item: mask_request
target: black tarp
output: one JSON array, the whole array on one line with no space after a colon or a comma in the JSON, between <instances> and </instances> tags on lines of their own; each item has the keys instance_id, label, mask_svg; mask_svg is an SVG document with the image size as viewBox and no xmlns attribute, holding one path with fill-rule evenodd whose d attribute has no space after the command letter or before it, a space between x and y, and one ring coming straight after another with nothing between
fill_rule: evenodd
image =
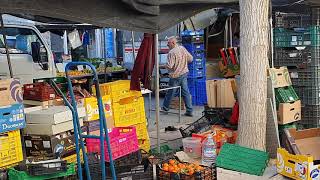
<instances>
[{"instance_id":1,"label":"black tarp","mask_svg":"<svg viewBox=\"0 0 320 180\"><path fill-rule=\"evenodd\" d=\"M30 0L0 0L0 9L1 13L6 13L37 21L51 23L87 23L101 27L110 27L141 32L145 32L158 33L202 11L216 7L238 7L238 0L89 0ZM301 11L304 4L320 5L320 0L272 0L273 9L291 11Z\"/></svg>"}]
</instances>

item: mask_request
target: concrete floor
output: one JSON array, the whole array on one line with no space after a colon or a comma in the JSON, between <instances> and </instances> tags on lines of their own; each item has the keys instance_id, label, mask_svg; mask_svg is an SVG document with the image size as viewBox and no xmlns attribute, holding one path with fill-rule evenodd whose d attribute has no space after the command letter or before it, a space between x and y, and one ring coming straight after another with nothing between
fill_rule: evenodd
<instances>
[{"instance_id":1,"label":"concrete floor","mask_svg":"<svg viewBox=\"0 0 320 180\"><path fill-rule=\"evenodd\" d=\"M179 123L179 120L178 115L179 111L178 110L170 109L170 113L166 114L167 113L160 112L160 119L159 123L160 129L160 145L167 144L173 149L178 149L183 146L182 145L182 137L180 131L169 131L165 132L165 127L169 126L173 126L179 129L181 127L185 127L189 124L199 119L202 115L204 108L203 106L194 106L193 109L193 117L189 117L182 115L185 113L185 109L181 111L181 118ZM148 98L145 98L145 108L146 114L148 118L148 127L149 135L151 143L151 148L152 148L156 147L157 143L157 135L155 117L155 111L151 111L150 116L149 115L149 102ZM152 97L151 104L151 109L155 110L155 101L154 97ZM161 108L162 104L164 98L160 96L160 106Z\"/></svg>"}]
</instances>

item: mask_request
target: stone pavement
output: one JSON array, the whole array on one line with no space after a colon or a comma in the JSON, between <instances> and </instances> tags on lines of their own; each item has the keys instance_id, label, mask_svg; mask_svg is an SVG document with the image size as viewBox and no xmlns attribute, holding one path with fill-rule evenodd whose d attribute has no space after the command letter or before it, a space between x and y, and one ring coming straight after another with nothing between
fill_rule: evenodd
<instances>
[{"instance_id":1,"label":"stone pavement","mask_svg":"<svg viewBox=\"0 0 320 180\"><path fill-rule=\"evenodd\" d=\"M181 111L181 118L179 123L178 114L178 110L175 110L171 109L168 114L161 112L160 113L160 119L159 123L160 127L160 144L167 144L173 149L178 149L183 146L182 145L182 138L181 134L179 130L175 131L169 131L165 132L165 127L169 126L173 126L177 128L178 129L181 127L185 127L189 124L197 120L201 117L202 117L202 114L204 107L200 106L194 106L193 115L193 117L189 117L182 115L185 113L185 109ZM156 147L157 143L157 135L155 117L155 111L151 111L150 119L149 117L148 120L148 128L151 144L151 148L152 148ZM149 103L147 98L145 98L145 107L147 117L148 115L148 107L149 109L148 103ZM152 98L152 109L155 109L155 105L154 98ZM164 98L160 98L160 107L161 107L163 99Z\"/></svg>"}]
</instances>

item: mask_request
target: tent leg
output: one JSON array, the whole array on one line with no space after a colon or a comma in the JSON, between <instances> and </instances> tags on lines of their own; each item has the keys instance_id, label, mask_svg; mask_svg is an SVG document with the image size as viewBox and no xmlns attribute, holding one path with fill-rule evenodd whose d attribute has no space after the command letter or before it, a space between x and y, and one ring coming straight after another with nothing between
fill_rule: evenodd
<instances>
[{"instance_id":1,"label":"tent leg","mask_svg":"<svg viewBox=\"0 0 320 180\"><path fill-rule=\"evenodd\" d=\"M154 38L154 42L155 60L155 103L156 115L155 113L156 118L157 136L157 145L158 153L160 153L160 129L159 125L160 115L160 109L159 92L159 67L158 50L158 34L155 34Z\"/></svg>"},{"instance_id":2,"label":"tent leg","mask_svg":"<svg viewBox=\"0 0 320 180\"><path fill-rule=\"evenodd\" d=\"M6 53L8 64L9 69L10 77L13 78L13 74L11 62L10 56L7 43L6 35L3 19L3 14L0 14L1 26L2 31L3 29L3 36L5 47Z\"/></svg>"},{"instance_id":3,"label":"tent leg","mask_svg":"<svg viewBox=\"0 0 320 180\"><path fill-rule=\"evenodd\" d=\"M135 32L131 31L132 43L132 51L133 63L135 60L135 44L134 33Z\"/></svg>"}]
</instances>

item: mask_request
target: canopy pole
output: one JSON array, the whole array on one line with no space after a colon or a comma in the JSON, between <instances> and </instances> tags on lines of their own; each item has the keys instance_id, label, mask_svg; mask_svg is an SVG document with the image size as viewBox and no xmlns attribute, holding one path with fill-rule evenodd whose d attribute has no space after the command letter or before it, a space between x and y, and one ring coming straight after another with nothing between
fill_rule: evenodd
<instances>
[{"instance_id":1,"label":"canopy pole","mask_svg":"<svg viewBox=\"0 0 320 180\"><path fill-rule=\"evenodd\" d=\"M68 41L67 36L67 32L65 29L63 37L63 46L64 54L66 55L70 54L68 52ZM88 52L87 54L89 54ZM87 49L88 51L88 48Z\"/></svg>"},{"instance_id":2,"label":"canopy pole","mask_svg":"<svg viewBox=\"0 0 320 180\"><path fill-rule=\"evenodd\" d=\"M131 31L132 43L132 51L133 63L135 60L135 44L134 33L135 32Z\"/></svg>"},{"instance_id":3,"label":"canopy pole","mask_svg":"<svg viewBox=\"0 0 320 180\"><path fill-rule=\"evenodd\" d=\"M232 13L229 18L229 26L230 30L229 31L230 35L229 33L230 39L230 46L228 47L232 47L233 45L233 38L232 23Z\"/></svg>"},{"instance_id":4,"label":"canopy pole","mask_svg":"<svg viewBox=\"0 0 320 180\"><path fill-rule=\"evenodd\" d=\"M10 77L13 78L13 74L11 62L10 55L8 48L6 36L4 24L3 19L3 15L1 12L0 16L1 22L1 28L3 32L3 36L5 47L6 53L8 64L9 69Z\"/></svg>"},{"instance_id":5,"label":"canopy pole","mask_svg":"<svg viewBox=\"0 0 320 180\"><path fill-rule=\"evenodd\" d=\"M158 153L160 153L160 129L159 125L160 115L160 109L159 92L159 67L158 50L158 34L155 34L154 39L155 63L155 107L156 111L155 111L157 132L157 145Z\"/></svg>"}]
</instances>

